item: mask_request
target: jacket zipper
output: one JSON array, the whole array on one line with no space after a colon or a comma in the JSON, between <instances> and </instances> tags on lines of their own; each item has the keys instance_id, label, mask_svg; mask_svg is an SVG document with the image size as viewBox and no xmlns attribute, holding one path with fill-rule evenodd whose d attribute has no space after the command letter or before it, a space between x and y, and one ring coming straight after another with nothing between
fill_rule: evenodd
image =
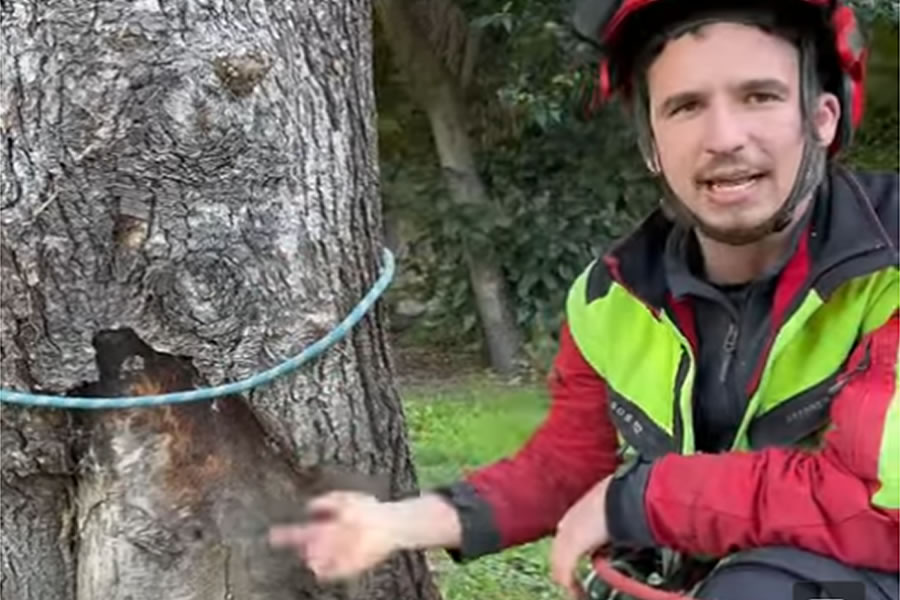
<instances>
[{"instance_id":1,"label":"jacket zipper","mask_svg":"<svg viewBox=\"0 0 900 600\"><path fill-rule=\"evenodd\" d=\"M682 413L682 390L686 378L690 369L691 358L690 353L687 349L683 347L676 374L674 393L674 403L673 412L674 416L673 427L673 436L675 439L677 453L683 451L684 436L684 425Z\"/></svg>"},{"instance_id":2,"label":"jacket zipper","mask_svg":"<svg viewBox=\"0 0 900 600\"><path fill-rule=\"evenodd\" d=\"M854 367L850 370L844 369L843 373L840 373L833 384L827 390L828 395L835 396L852 380L859 375L867 371L870 365L871 359L871 341L866 347L864 355Z\"/></svg>"},{"instance_id":3,"label":"jacket zipper","mask_svg":"<svg viewBox=\"0 0 900 600\"><path fill-rule=\"evenodd\" d=\"M723 344L723 352L725 356L723 361L719 379L720 383L724 384L727 378L728 371L730 367L737 344L739 329L734 322L730 322Z\"/></svg>"}]
</instances>

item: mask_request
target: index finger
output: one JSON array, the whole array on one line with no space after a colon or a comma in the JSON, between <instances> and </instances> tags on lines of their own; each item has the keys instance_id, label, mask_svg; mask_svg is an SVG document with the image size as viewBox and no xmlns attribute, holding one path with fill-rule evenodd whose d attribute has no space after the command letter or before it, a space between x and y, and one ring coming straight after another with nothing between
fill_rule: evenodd
<instances>
[{"instance_id":1,"label":"index finger","mask_svg":"<svg viewBox=\"0 0 900 600\"><path fill-rule=\"evenodd\" d=\"M314 526L292 525L275 525L269 528L268 537L268 541L273 547L280 548L286 547L303 548L314 534Z\"/></svg>"},{"instance_id":2,"label":"index finger","mask_svg":"<svg viewBox=\"0 0 900 600\"><path fill-rule=\"evenodd\" d=\"M366 497L367 495L352 491L333 491L311 498L306 504L307 510L314 512L334 512L347 505Z\"/></svg>"}]
</instances>

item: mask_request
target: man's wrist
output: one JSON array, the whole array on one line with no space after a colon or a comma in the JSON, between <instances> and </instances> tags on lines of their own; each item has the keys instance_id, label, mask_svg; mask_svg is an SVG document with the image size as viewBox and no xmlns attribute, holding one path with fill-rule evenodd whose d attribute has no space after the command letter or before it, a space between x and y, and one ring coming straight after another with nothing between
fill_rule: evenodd
<instances>
[{"instance_id":1,"label":"man's wrist","mask_svg":"<svg viewBox=\"0 0 900 600\"><path fill-rule=\"evenodd\" d=\"M449 555L454 562L463 563L500 550L503 545L491 505L468 480L462 480L449 485L433 488L432 493L436 494L456 512L459 529L458 543L448 549Z\"/></svg>"},{"instance_id":2,"label":"man's wrist","mask_svg":"<svg viewBox=\"0 0 900 600\"><path fill-rule=\"evenodd\" d=\"M392 536L397 550L412 550L434 548L451 548L459 546L461 539L461 527L457 511L438 494L429 493L416 497L385 504L385 509L390 512L387 517L392 524Z\"/></svg>"}]
</instances>

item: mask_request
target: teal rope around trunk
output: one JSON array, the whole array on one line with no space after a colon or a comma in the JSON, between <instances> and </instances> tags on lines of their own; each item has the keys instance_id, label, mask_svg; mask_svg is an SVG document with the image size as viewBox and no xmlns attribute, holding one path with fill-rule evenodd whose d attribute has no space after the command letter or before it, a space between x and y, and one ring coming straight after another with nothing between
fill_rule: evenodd
<instances>
[{"instance_id":1,"label":"teal rope around trunk","mask_svg":"<svg viewBox=\"0 0 900 600\"><path fill-rule=\"evenodd\" d=\"M384 265L378 280L346 318L327 334L306 348L299 354L272 368L239 381L218 386L158 395L114 397L109 398L75 397L37 394L0 389L0 402L33 406L72 409L102 409L142 407L191 402L238 394L266 384L295 370L305 363L318 356L335 343L345 337L375 303L389 285L394 275L395 266L393 254L386 247L383 252Z\"/></svg>"}]
</instances>

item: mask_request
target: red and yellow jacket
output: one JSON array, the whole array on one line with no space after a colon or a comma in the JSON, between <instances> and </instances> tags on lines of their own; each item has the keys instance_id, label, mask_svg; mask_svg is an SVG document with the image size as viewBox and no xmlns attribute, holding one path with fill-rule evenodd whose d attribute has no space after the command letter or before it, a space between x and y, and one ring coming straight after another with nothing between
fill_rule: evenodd
<instances>
[{"instance_id":1,"label":"red and yellow jacket","mask_svg":"<svg viewBox=\"0 0 900 600\"><path fill-rule=\"evenodd\" d=\"M900 569L898 526L900 518L900 408L898 356L900 341L900 272L898 266L898 176L854 175L838 169L830 174L784 266L777 275L765 344L745 388L745 409L730 447L715 453L698 451L692 424L698 403L694 386L698 367L697 321L703 318L689 298L675 298L666 284L663 256L670 223L653 214L635 233L586 270L572 288L559 347L548 382L552 402L546 419L518 453L469 474L464 480L440 490L458 509L463 529L463 544L453 555L462 561L551 535L566 510L596 483L631 462L647 464L638 502L647 539L628 539L636 528L610 521L610 532L618 542L648 543L691 554L717 557L748 548L783 544L827 555L849 565L893 571ZM613 484L608 503L621 502Z\"/></svg>"}]
</instances>

